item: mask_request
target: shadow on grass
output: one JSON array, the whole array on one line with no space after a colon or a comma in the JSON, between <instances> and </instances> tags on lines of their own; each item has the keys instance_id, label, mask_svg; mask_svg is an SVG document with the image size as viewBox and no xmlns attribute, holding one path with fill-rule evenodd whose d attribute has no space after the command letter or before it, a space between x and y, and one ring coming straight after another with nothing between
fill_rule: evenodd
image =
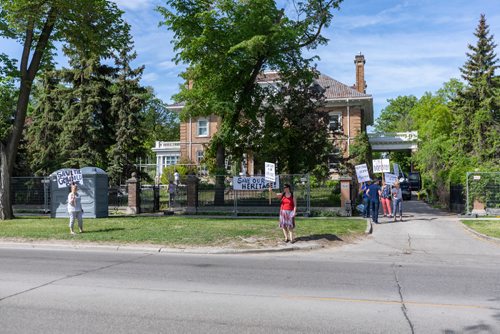
<instances>
[{"instance_id":1,"label":"shadow on grass","mask_svg":"<svg viewBox=\"0 0 500 334\"><path fill-rule=\"evenodd\" d=\"M306 236L301 236L296 238L296 241L314 241L319 240L338 241L343 241L342 239L337 236L333 234L316 234L312 235Z\"/></svg>"},{"instance_id":2,"label":"shadow on grass","mask_svg":"<svg viewBox=\"0 0 500 334\"><path fill-rule=\"evenodd\" d=\"M119 227L121 228L115 227L117 228L110 228L94 230L86 231L86 233L96 233L105 232L122 231L126 229L124 228Z\"/></svg>"}]
</instances>

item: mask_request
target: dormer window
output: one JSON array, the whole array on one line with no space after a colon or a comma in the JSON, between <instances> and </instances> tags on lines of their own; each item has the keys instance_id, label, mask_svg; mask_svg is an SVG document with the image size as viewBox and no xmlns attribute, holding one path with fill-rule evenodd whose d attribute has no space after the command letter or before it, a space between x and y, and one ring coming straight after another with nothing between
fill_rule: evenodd
<instances>
[{"instance_id":1,"label":"dormer window","mask_svg":"<svg viewBox=\"0 0 500 334\"><path fill-rule=\"evenodd\" d=\"M197 136L202 137L206 137L209 135L208 120L206 119L200 119L198 120L197 129Z\"/></svg>"}]
</instances>

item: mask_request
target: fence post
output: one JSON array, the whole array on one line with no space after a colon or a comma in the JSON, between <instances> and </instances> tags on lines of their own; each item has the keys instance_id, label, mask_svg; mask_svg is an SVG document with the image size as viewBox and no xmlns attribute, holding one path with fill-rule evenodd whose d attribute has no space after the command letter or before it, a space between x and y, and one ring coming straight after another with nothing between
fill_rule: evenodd
<instances>
[{"instance_id":1,"label":"fence post","mask_svg":"<svg viewBox=\"0 0 500 334\"><path fill-rule=\"evenodd\" d=\"M466 172L466 209L467 215L470 215L469 204L469 176L470 172Z\"/></svg>"},{"instance_id":2,"label":"fence post","mask_svg":"<svg viewBox=\"0 0 500 334\"><path fill-rule=\"evenodd\" d=\"M197 212L198 202L198 187L199 179L194 175L188 175L187 180L187 184L186 188L187 194L187 205L186 212L189 213L195 213Z\"/></svg>"},{"instance_id":3,"label":"fence post","mask_svg":"<svg viewBox=\"0 0 500 334\"><path fill-rule=\"evenodd\" d=\"M126 212L126 214L138 214L141 212L140 207L140 183L136 176L138 175L134 172L133 172L131 178L127 180L128 198L128 206Z\"/></svg>"},{"instance_id":4,"label":"fence post","mask_svg":"<svg viewBox=\"0 0 500 334\"><path fill-rule=\"evenodd\" d=\"M306 203L306 215L308 218L311 214L311 195L310 178L310 174L308 173L306 174L307 184L307 188L306 195L307 196Z\"/></svg>"}]
</instances>

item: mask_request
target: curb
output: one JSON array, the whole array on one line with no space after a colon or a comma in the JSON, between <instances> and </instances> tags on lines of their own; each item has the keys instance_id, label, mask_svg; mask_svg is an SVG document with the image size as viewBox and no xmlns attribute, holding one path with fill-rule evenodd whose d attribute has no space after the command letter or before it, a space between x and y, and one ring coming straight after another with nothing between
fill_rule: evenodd
<instances>
[{"instance_id":1,"label":"curb","mask_svg":"<svg viewBox=\"0 0 500 334\"><path fill-rule=\"evenodd\" d=\"M373 232L373 226L370 219L368 218L367 217L366 222L367 226L365 230L365 234L372 234Z\"/></svg>"},{"instance_id":2,"label":"curb","mask_svg":"<svg viewBox=\"0 0 500 334\"><path fill-rule=\"evenodd\" d=\"M500 244L500 239L498 238L488 236L474 230L461 222L462 226L468 231L474 234L480 238Z\"/></svg>"},{"instance_id":3,"label":"curb","mask_svg":"<svg viewBox=\"0 0 500 334\"><path fill-rule=\"evenodd\" d=\"M76 250L89 250L98 251L102 250L115 251L141 252L152 253L203 254L248 254L271 253L296 251L307 250L312 250L324 248L324 246L317 244L285 246L280 246L276 248L248 249L231 249L209 248L175 248L155 247L112 245L82 244L54 244L34 243L12 242L0 242L0 249L5 248L30 249L40 249L53 250L57 249Z\"/></svg>"}]
</instances>

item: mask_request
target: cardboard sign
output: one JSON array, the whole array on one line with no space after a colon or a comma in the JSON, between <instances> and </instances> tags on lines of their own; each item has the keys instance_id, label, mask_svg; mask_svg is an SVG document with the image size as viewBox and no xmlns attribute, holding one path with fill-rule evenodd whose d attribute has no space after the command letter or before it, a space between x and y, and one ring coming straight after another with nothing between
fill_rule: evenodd
<instances>
[{"instance_id":1,"label":"cardboard sign","mask_svg":"<svg viewBox=\"0 0 500 334\"><path fill-rule=\"evenodd\" d=\"M275 164L273 163L265 162L265 179L266 181L275 182Z\"/></svg>"},{"instance_id":2,"label":"cardboard sign","mask_svg":"<svg viewBox=\"0 0 500 334\"><path fill-rule=\"evenodd\" d=\"M61 188L70 187L72 183L75 183L81 185L83 184L83 176L80 169L72 169L70 170L63 170L59 171L56 173L58 188Z\"/></svg>"},{"instance_id":3,"label":"cardboard sign","mask_svg":"<svg viewBox=\"0 0 500 334\"><path fill-rule=\"evenodd\" d=\"M373 172L376 173L390 172L390 163L389 159L376 159L374 160L373 161Z\"/></svg>"},{"instance_id":4,"label":"cardboard sign","mask_svg":"<svg viewBox=\"0 0 500 334\"><path fill-rule=\"evenodd\" d=\"M398 176L396 174L386 173L384 175L385 179L385 183L389 185L394 185L398 179Z\"/></svg>"},{"instance_id":5,"label":"cardboard sign","mask_svg":"<svg viewBox=\"0 0 500 334\"><path fill-rule=\"evenodd\" d=\"M363 164L359 165L355 165L356 175L359 183L370 181L371 181L369 174L368 168L366 164Z\"/></svg>"},{"instance_id":6,"label":"cardboard sign","mask_svg":"<svg viewBox=\"0 0 500 334\"><path fill-rule=\"evenodd\" d=\"M233 179L233 190L248 190L252 191L263 190L267 190L270 186L274 189L279 189L279 177L276 177L274 182L267 181L264 177L238 177L234 176Z\"/></svg>"}]
</instances>

